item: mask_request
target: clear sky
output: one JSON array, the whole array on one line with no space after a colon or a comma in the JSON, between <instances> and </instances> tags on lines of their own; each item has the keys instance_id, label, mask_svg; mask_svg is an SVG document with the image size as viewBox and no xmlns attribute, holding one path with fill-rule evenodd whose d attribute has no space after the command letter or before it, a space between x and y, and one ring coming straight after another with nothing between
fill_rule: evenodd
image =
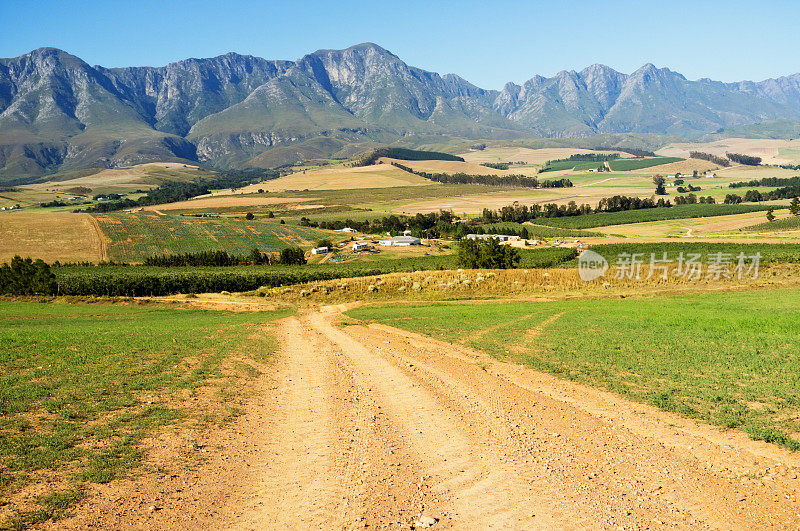
<instances>
[{"instance_id":1,"label":"clear sky","mask_svg":"<svg viewBox=\"0 0 800 531\"><path fill-rule=\"evenodd\" d=\"M342 48L361 42L376 42L412 65L444 74L453 72L482 87L500 89L507 81L522 82L537 74L550 76L561 70L579 69L601 62L628 74L648 61L680 72L690 79L705 77L724 81L757 80L800 72L797 48L800 0L737 1L652 1L644 0L545 1L465 0L338 1L166 0L90 1L78 0L0 0L0 57L14 57L41 46L59 47L91 63L106 66L158 66L187 57L209 57L232 51L274 59L295 59L320 48Z\"/></svg>"}]
</instances>

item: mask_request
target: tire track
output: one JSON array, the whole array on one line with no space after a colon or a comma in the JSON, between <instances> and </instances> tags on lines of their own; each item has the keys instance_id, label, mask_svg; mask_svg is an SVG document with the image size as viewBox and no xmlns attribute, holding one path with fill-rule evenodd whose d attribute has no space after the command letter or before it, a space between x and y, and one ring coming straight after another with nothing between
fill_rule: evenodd
<instances>
[{"instance_id":1,"label":"tire track","mask_svg":"<svg viewBox=\"0 0 800 531\"><path fill-rule=\"evenodd\" d=\"M108 254L107 250L106 237L101 228L98 221L93 215L87 214L88 217L97 234L99 248L98 249L99 261L108 261Z\"/></svg>"}]
</instances>

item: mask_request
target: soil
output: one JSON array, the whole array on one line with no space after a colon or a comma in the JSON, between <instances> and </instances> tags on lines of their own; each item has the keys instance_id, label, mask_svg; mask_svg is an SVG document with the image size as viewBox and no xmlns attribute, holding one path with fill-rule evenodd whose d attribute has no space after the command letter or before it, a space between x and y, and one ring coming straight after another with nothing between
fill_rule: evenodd
<instances>
[{"instance_id":1,"label":"soil","mask_svg":"<svg viewBox=\"0 0 800 531\"><path fill-rule=\"evenodd\" d=\"M55 523L56 528L258 529L469 528L610 528L615 529L800 527L800 502L797 497L800 456L770 444L750 440L739 431L724 431L605 392L558 379L460 347L384 326L351 324L340 316L344 307L322 307L282 320L276 334L282 346L279 356L258 381L241 417L225 427L201 433L170 432L151 442L151 470L138 477L95 487L72 517Z\"/></svg>"}]
</instances>

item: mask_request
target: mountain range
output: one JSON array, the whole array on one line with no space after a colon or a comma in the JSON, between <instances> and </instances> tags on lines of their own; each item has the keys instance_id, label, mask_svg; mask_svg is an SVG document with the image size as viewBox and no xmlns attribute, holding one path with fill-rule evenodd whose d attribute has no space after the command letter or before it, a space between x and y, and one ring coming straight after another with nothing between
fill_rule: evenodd
<instances>
[{"instance_id":1,"label":"mountain range","mask_svg":"<svg viewBox=\"0 0 800 531\"><path fill-rule=\"evenodd\" d=\"M580 71L563 71L550 78L535 76L521 85L509 83L500 91L480 88L454 74L441 75L411 66L378 45L367 43L340 50L319 50L294 61L272 60L232 53L208 59L189 59L158 67L103 68L55 48L41 48L16 58L0 59L0 182L21 182L55 172L92 167L114 167L152 161L199 161L222 167L272 167L317 157L348 154L369 145L415 143L453 137L472 139L515 139L535 137L581 138L603 133L650 133L694 139L722 130L740 128L770 120L800 120L800 74L754 82L726 83L704 79L692 81L677 72L647 64L628 75L598 63Z\"/></svg>"}]
</instances>

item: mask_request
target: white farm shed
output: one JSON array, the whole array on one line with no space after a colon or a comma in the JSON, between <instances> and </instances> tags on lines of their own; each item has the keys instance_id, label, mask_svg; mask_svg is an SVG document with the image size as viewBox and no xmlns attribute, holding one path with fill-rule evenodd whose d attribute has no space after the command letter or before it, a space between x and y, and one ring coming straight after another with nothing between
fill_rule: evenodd
<instances>
[{"instance_id":1,"label":"white farm shed","mask_svg":"<svg viewBox=\"0 0 800 531\"><path fill-rule=\"evenodd\" d=\"M411 236L395 236L393 237L379 240L379 244L383 246L404 246L421 245L421 239Z\"/></svg>"}]
</instances>

